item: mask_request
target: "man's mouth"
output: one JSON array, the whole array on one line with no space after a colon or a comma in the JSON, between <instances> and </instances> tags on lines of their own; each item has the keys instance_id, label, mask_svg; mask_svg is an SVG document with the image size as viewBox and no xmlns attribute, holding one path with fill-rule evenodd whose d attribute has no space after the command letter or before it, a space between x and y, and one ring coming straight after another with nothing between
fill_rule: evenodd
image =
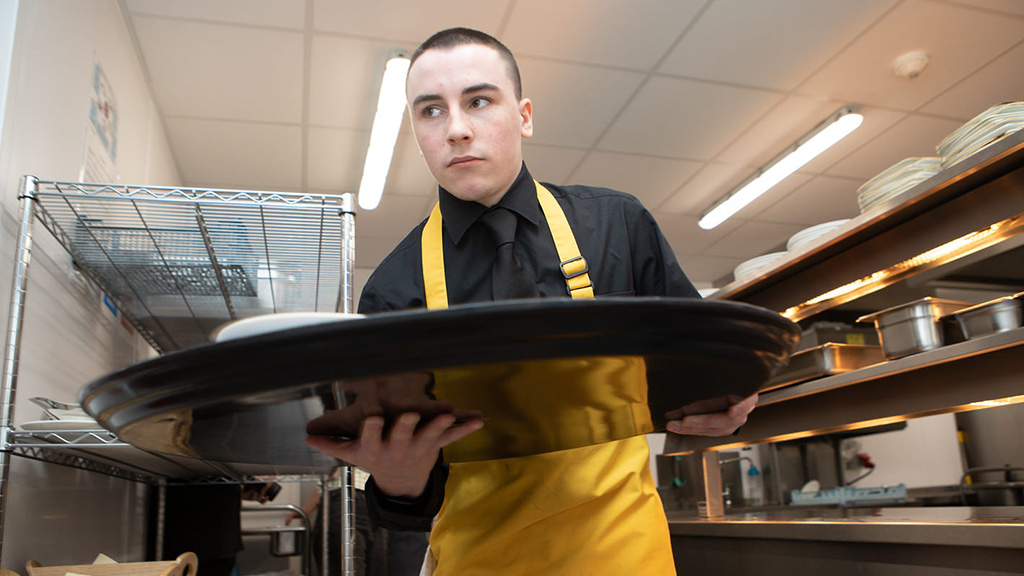
<instances>
[{"instance_id":1,"label":"man's mouth","mask_svg":"<svg viewBox=\"0 0 1024 576\"><path fill-rule=\"evenodd\" d=\"M459 156L461 157L456 157L451 160L448 165L450 167L454 167L463 165L467 165L481 161L481 159L476 157L468 156Z\"/></svg>"}]
</instances>

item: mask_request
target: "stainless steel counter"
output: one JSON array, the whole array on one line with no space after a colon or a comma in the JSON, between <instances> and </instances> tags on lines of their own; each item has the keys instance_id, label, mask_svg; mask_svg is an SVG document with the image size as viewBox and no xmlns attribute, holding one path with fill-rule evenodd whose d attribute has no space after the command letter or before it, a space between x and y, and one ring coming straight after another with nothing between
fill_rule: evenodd
<instances>
[{"instance_id":1,"label":"stainless steel counter","mask_svg":"<svg viewBox=\"0 0 1024 576\"><path fill-rule=\"evenodd\" d=\"M1024 507L946 507L924 508L793 508L781 511L731 514L717 520L700 519L689 513L668 513L669 525L672 536L774 539L813 541L984 547L1024 549L1024 540L1019 529L1024 520Z\"/></svg>"}]
</instances>

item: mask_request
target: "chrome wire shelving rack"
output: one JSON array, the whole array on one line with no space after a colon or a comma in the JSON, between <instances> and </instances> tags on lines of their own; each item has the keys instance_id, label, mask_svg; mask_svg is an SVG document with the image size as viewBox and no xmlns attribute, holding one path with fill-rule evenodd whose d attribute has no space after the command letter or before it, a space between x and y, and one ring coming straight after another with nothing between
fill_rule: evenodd
<instances>
[{"instance_id":1,"label":"chrome wire shelving rack","mask_svg":"<svg viewBox=\"0 0 1024 576\"><path fill-rule=\"evenodd\" d=\"M21 209L0 387L0 549L2 553L5 504L8 496L11 455L87 470L162 487L172 483L238 483L272 475L278 480L327 482L319 471L233 464L175 457L133 447L108 431L89 427L73 428L55 421L53 429L15 430L14 399L17 389L19 353L33 239L33 223L37 220L72 257L75 267L100 288L122 315L157 352L164 353L209 342L217 327L234 320L270 313L353 311L354 205L353 194L329 195L263 191L157 187L53 181L24 176L20 190ZM345 469L345 503L354 511L351 471ZM354 540L354 527L344 516L342 526L346 540ZM346 573L353 573L350 558L345 559Z\"/></svg>"},{"instance_id":2,"label":"chrome wire shelving rack","mask_svg":"<svg viewBox=\"0 0 1024 576\"><path fill-rule=\"evenodd\" d=\"M160 353L206 343L215 329L228 321L262 314L301 311L336 311L342 277L342 196L236 190L148 187L35 180L34 198L37 218L71 255L77 267L101 287L145 339Z\"/></svg>"}]
</instances>

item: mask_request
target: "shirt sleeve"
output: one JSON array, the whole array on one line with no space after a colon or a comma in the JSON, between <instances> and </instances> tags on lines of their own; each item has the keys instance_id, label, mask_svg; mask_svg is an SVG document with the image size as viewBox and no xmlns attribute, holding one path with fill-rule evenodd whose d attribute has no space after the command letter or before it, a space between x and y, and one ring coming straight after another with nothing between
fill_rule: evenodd
<instances>
[{"instance_id":1,"label":"shirt sleeve","mask_svg":"<svg viewBox=\"0 0 1024 576\"><path fill-rule=\"evenodd\" d=\"M653 216L637 202L638 211L630 220L632 262L633 262L634 285L639 296L663 296L700 298L699 294L681 268L670 245L662 233Z\"/></svg>"},{"instance_id":2,"label":"shirt sleeve","mask_svg":"<svg viewBox=\"0 0 1024 576\"><path fill-rule=\"evenodd\" d=\"M431 529L433 519L440 510L444 497L444 488L448 473L448 467L439 460L432 470L425 491L420 497L412 499L389 496L380 492L371 476L367 482L365 491L368 514L372 522L376 525L390 530L427 532Z\"/></svg>"}]
</instances>

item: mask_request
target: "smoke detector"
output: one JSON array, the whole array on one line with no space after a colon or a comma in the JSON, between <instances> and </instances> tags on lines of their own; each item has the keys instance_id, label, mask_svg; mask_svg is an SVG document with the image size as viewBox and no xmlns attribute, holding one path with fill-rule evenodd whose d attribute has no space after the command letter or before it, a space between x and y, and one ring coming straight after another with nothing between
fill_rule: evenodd
<instances>
[{"instance_id":1,"label":"smoke detector","mask_svg":"<svg viewBox=\"0 0 1024 576\"><path fill-rule=\"evenodd\" d=\"M898 77L909 79L917 78L930 62L930 55L923 51L914 51L901 55L892 62L892 69L894 74Z\"/></svg>"}]
</instances>

